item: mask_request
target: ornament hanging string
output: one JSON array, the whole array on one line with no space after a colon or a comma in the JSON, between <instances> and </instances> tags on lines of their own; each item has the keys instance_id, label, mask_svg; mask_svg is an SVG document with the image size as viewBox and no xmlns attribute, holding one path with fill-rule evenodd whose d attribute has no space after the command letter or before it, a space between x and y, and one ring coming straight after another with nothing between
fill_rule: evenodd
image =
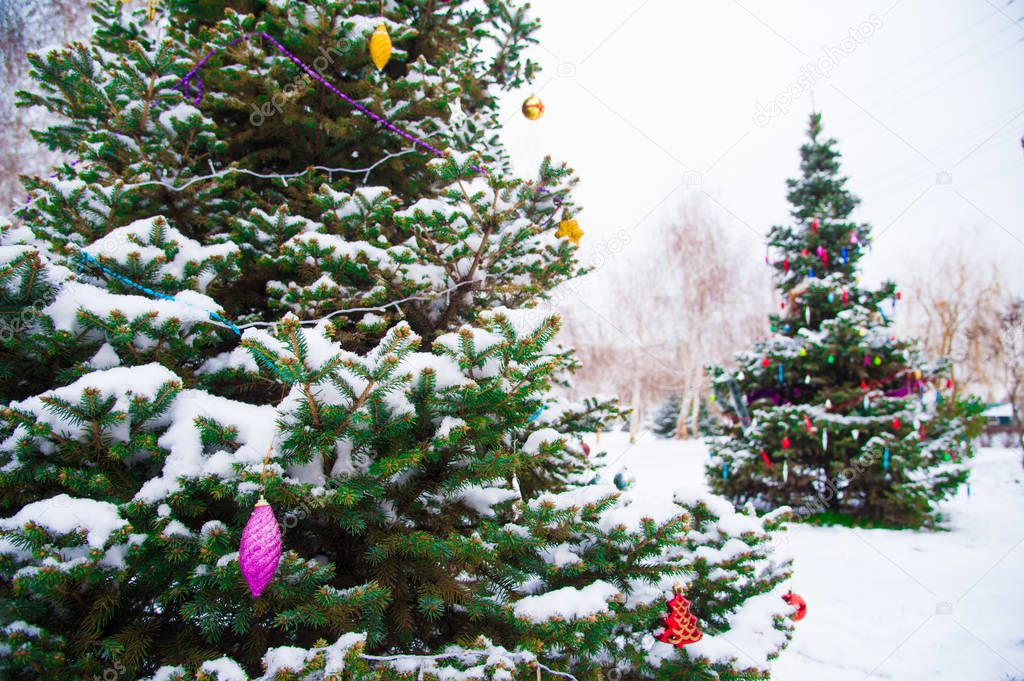
<instances>
[{"instance_id":1,"label":"ornament hanging string","mask_svg":"<svg viewBox=\"0 0 1024 681\"><path fill-rule=\"evenodd\" d=\"M265 490L265 485L267 473L267 466L270 460L273 449L273 442L271 442L263 462L262 467L259 486L261 499L263 497Z\"/></svg>"},{"instance_id":2,"label":"ornament hanging string","mask_svg":"<svg viewBox=\"0 0 1024 681\"><path fill-rule=\"evenodd\" d=\"M362 168L331 167L320 165L309 166L305 170L289 173L260 173L245 168L231 167L216 171L211 164L211 174L192 177L179 185L159 180L151 180L122 184L122 189L127 190L150 186L159 186L171 191L180 192L197 183L229 176L233 174L243 174L264 179L281 180L286 186L289 179L298 178L316 171L328 172L329 179L334 173L364 174L364 182L368 180L371 172L379 165L389 160L415 152L415 147L386 155L369 166ZM20 209L27 209L46 197L40 193L34 198L28 192ZM81 158L67 164L72 167L84 162ZM49 175L48 179L58 178L60 173L54 172ZM431 133L428 138L437 133Z\"/></svg>"}]
</instances>

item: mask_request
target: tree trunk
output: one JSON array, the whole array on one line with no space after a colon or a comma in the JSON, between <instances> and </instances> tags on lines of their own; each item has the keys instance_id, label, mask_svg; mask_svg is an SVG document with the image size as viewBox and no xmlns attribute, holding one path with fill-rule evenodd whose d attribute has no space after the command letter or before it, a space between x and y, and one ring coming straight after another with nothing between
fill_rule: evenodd
<instances>
[{"instance_id":1,"label":"tree trunk","mask_svg":"<svg viewBox=\"0 0 1024 681\"><path fill-rule=\"evenodd\" d=\"M641 411L641 387L639 375L634 376L632 400L632 410L630 428L630 443L635 444L640 427L642 414Z\"/></svg>"},{"instance_id":2,"label":"tree trunk","mask_svg":"<svg viewBox=\"0 0 1024 681\"><path fill-rule=\"evenodd\" d=\"M691 423L691 428L694 438L700 438L700 432L699 418L700 414L700 389L699 386L693 390L692 402Z\"/></svg>"},{"instance_id":3,"label":"tree trunk","mask_svg":"<svg viewBox=\"0 0 1024 681\"><path fill-rule=\"evenodd\" d=\"M675 430L675 438L682 440L689 438L689 434L687 422L687 403L686 393L684 392L680 397L680 407Z\"/></svg>"},{"instance_id":4,"label":"tree trunk","mask_svg":"<svg viewBox=\"0 0 1024 681\"><path fill-rule=\"evenodd\" d=\"M700 397L703 374L703 370L699 368L695 372L694 382L693 380L692 399L691 429L695 439L700 437L699 417L700 411Z\"/></svg>"},{"instance_id":5,"label":"tree trunk","mask_svg":"<svg viewBox=\"0 0 1024 681\"><path fill-rule=\"evenodd\" d=\"M677 417L675 432L675 438L681 440L689 438L687 422L687 416L688 412L687 405L687 397L689 393L689 384L684 384L680 390L679 399L679 413Z\"/></svg>"}]
</instances>

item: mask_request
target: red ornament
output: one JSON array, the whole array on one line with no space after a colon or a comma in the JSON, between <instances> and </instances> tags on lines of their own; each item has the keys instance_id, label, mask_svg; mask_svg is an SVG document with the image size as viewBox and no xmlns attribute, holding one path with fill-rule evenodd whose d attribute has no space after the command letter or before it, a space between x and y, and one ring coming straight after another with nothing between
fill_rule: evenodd
<instances>
[{"instance_id":1,"label":"red ornament","mask_svg":"<svg viewBox=\"0 0 1024 681\"><path fill-rule=\"evenodd\" d=\"M810 417L807 415L805 415L804 418L805 425L807 429L808 433L813 432L813 426Z\"/></svg>"},{"instance_id":2,"label":"red ornament","mask_svg":"<svg viewBox=\"0 0 1024 681\"><path fill-rule=\"evenodd\" d=\"M897 290L896 295L897 300L899 300L902 298L902 294L899 290L898 292Z\"/></svg>"},{"instance_id":3,"label":"red ornament","mask_svg":"<svg viewBox=\"0 0 1024 681\"><path fill-rule=\"evenodd\" d=\"M899 417L893 418L892 425L894 429L895 430L899 430L901 425L901 421Z\"/></svg>"},{"instance_id":4,"label":"red ornament","mask_svg":"<svg viewBox=\"0 0 1024 681\"><path fill-rule=\"evenodd\" d=\"M824 267L828 268L828 261L829 259L828 252L823 250L821 258L822 257Z\"/></svg>"},{"instance_id":5,"label":"red ornament","mask_svg":"<svg viewBox=\"0 0 1024 681\"><path fill-rule=\"evenodd\" d=\"M847 303L849 299L849 295L848 290L844 289L842 293L842 301L843 303Z\"/></svg>"},{"instance_id":6,"label":"red ornament","mask_svg":"<svg viewBox=\"0 0 1024 681\"><path fill-rule=\"evenodd\" d=\"M788 273L789 269L789 261L786 257L783 261L783 269L785 273Z\"/></svg>"},{"instance_id":7,"label":"red ornament","mask_svg":"<svg viewBox=\"0 0 1024 681\"><path fill-rule=\"evenodd\" d=\"M766 451L765 450L761 450L761 454L762 458L767 466L771 468L771 461Z\"/></svg>"},{"instance_id":8,"label":"red ornament","mask_svg":"<svg viewBox=\"0 0 1024 681\"><path fill-rule=\"evenodd\" d=\"M922 425L919 430L920 438L923 442L926 438L926 432L924 426Z\"/></svg>"},{"instance_id":9,"label":"red ornament","mask_svg":"<svg viewBox=\"0 0 1024 681\"><path fill-rule=\"evenodd\" d=\"M770 359L766 357L762 361L762 366L765 367L769 367L771 363Z\"/></svg>"},{"instance_id":10,"label":"red ornament","mask_svg":"<svg viewBox=\"0 0 1024 681\"><path fill-rule=\"evenodd\" d=\"M683 595L683 587L677 583L674 588L674 597L666 603L668 613L663 617L662 622L665 628L664 632L657 636L657 640L673 645L680 649L686 645L700 641L703 635L697 625L697 618L691 614L689 609L690 603Z\"/></svg>"},{"instance_id":11,"label":"red ornament","mask_svg":"<svg viewBox=\"0 0 1024 681\"><path fill-rule=\"evenodd\" d=\"M818 220L815 216L812 221L812 229L814 232L818 232L819 222Z\"/></svg>"},{"instance_id":12,"label":"red ornament","mask_svg":"<svg viewBox=\"0 0 1024 681\"><path fill-rule=\"evenodd\" d=\"M788 436L784 436L781 441L781 445L784 450L788 450L790 448L791 444L790 440Z\"/></svg>"},{"instance_id":13,"label":"red ornament","mask_svg":"<svg viewBox=\"0 0 1024 681\"><path fill-rule=\"evenodd\" d=\"M581 441L581 447L585 456L589 456L590 454L590 448L585 442Z\"/></svg>"},{"instance_id":14,"label":"red ornament","mask_svg":"<svg viewBox=\"0 0 1024 681\"><path fill-rule=\"evenodd\" d=\"M792 606L796 610L789 616L795 621L801 620L806 616L807 610L807 605L804 599L794 592L790 591L790 592L782 596L783 600L788 604Z\"/></svg>"},{"instance_id":15,"label":"red ornament","mask_svg":"<svg viewBox=\"0 0 1024 681\"><path fill-rule=\"evenodd\" d=\"M860 384L860 387L862 391L867 391L869 387L867 383L866 382L862 380Z\"/></svg>"},{"instance_id":16,"label":"red ornament","mask_svg":"<svg viewBox=\"0 0 1024 681\"><path fill-rule=\"evenodd\" d=\"M951 379L947 379L946 386L947 389L951 389L953 386L953 382Z\"/></svg>"},{"instance_id":17,"label":"red ornament","mask_svg":"<svg viewBox=\"0 0 1024 681\"><path fill-rule=\"evenodd\" d=\"M805 249L802 249L801 254L802 255L806 257L808 255L808 251L807 248L803 248Z\"/></svg>"}]
</instances>

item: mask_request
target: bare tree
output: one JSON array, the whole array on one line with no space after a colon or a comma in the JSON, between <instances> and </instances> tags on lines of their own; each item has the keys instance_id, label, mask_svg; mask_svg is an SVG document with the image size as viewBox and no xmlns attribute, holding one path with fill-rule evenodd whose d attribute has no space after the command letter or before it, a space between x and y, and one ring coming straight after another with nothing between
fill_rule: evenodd
<instances>
[{"instance_id":1,"label":"bare tree","mask_svg":"<svg viewBox=\"0 0 1024 681\"><path fill-rule=\"evenodd\" d=\"M88 10L87 0L0 0L0 113L0 146L6 151L0 158L0 212L8 212L16 196L20 195L19 173L39 173L56 162L59 156L45 150L30 138L30 129L41 127L46 123L41 111L17 108L14 104L14 92L29 85L27 81L28 65L25 53L56 43L64 43L83 36L90 23L82 20Z\"/></svg>"},{"instance_id":2,"label":"bare tree","mask_svg":"<svg viewBox=\"0 0 1024 681\"><path fill-rule=\"evenodd\" d=\"M908 287L910 305L907 323L911 332L921 339L927 352L932 356L949 358L951 365L951 377L955 390L967 389L992 399L998 387L998 362L989 347L994 341L990 336L996 332L998 318L1006 297L998 265L994 262L981 262L970 254L974 251L963 244L944 249L932 258L932 265L916 277Z\"/></svg>"},{"instance_id":3,"label":"bare tree","mask_svg":"<svg viewBox=\"0 0 1024 681\"><path fill-rule=\"evenodd\" d=\"M992 354L999 367L999 374L1006 397L1012 408L1013 424L1019 433L1022 428L1022 401L1024 401L1024 298L1019 297L1010 301L999 316L995 333L990 336L991 342Z\"/></svg>"},{"instance_id":4,"label":"bare tree","mask_svg":"<svg viewBox=\"0 0 1024 681\"><path fill-rule=\"evenodd\" d=\"M705 365L725 360L765 330L769 292L765 270L727 230L723 222L702 204L692 200L685 202L637 248L621 255L576 290L573 303L564 310L568 331L584 366L579 376L581 389L593 385L612 389L632 407L630 431L634 439L649 407L673 392L681 396L683 403L677 427L677 436L697 435L697 419Z\"/></svg>"}]
</instances>

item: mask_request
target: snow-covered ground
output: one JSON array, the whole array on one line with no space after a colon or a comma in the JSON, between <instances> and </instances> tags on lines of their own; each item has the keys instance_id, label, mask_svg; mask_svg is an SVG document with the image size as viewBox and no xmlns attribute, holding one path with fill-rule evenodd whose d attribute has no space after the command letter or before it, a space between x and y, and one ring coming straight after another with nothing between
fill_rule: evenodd
<instances>
[{"instance_id":1,"label":"snow-covered ground","mask_svg":"<svg viewBox=\"0 0 1024 681\"><path fill-rule=\"evenodd\" d=\"M1024 681L1024 478L1020 450L982 449L974 461L969 496L965 490L942 506L948 531L922 532L792 526L786 540L795 559L793 589L808 602L808 616L797 624L794 640L773 666L773 678L782 681L867 681L887 679L898 681ZM668 496L679 483L703 482L707 449L701 443L660 440L646 433L631 447L625 433L602 434L598 449L608 451L607 479L626 464L637 479L633 493L648 497ZM586 439L594 447L593 435Z\"/></svg>"}]
</instances>

